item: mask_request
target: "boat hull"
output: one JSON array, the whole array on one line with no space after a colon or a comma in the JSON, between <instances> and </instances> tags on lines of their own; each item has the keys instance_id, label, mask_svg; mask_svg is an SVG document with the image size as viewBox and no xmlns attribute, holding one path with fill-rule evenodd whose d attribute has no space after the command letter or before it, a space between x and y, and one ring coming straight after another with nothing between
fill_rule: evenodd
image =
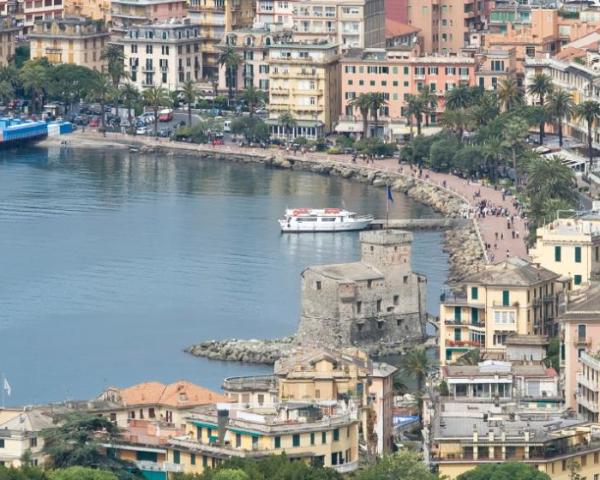
<instances>
[{"instance_id":1,"label":"boat hull","mask_svg":"<svg viewBox=\"0 0 600 480\"><path fill-rule=\"evenodd\" d=\"M329 232L352 231L356 231L363 230L371 224L372 220L370 219L366 219L364 220L359 220L351 222L340 222L342 223L333 222L329 225L325 225L320 222L305 222L301 223L295 222L289 224L284 220L279 220L282 232L287 233L319 232Z\"/></svg>"}]
</instances>

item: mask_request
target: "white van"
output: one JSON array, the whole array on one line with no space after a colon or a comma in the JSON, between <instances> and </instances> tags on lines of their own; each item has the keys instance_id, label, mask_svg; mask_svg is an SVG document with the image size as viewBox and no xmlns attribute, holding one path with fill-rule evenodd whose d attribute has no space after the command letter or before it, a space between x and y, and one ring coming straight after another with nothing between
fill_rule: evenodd
<instances>
[{"instance_id":1,"label":"white van","mask_svg":"<svg viewBox=\"0 0 600 480\"><path fill-rule=\"evenodd\" d=\"M226 132L231 132L231 123L233 123L229 120L225 120L223 126L223 131Z\"/></svg>"}]
</instances>

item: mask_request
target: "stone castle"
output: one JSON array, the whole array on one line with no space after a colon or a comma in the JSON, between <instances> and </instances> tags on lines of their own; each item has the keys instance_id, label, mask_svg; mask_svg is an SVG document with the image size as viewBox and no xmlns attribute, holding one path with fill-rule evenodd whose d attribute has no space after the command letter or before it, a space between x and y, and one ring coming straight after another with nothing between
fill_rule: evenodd
<instances>
[{"instance_id":1,"label":"stone castle","mask_svg":"<svg viewBox=\"0 0 600 480\"><path fill-rule=\"evenodd\" d=\"M360 232L361 260L354 263L317 266L309 267L302 272L302 310L296 341L302 345L334 347L355 346L367 347L405 345L412 341L419 341L423 338L426 319L426 278L411 270L411 254L412 234L404 231L381 230Z\"/></svg>"}]
</instances>

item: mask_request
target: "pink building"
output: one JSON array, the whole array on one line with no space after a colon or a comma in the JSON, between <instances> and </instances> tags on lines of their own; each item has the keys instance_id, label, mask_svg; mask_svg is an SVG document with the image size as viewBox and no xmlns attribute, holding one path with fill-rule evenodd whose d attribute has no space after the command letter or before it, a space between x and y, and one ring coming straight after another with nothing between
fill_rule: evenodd
<instances>
[{"instance_id":1,"label":"pink building","mask_svg":"<svg viewBox=\"0 0 600 480\"><path fill-rule=\"evenodd\" d=\"M579 298L568 305L566 312L559 317L562 327L561 370L563 384L565 403L567 407L571 408L584 416L598 421L598 414L600 410L600 361L598 355L600 348L600 288L596 287L583 293Z\"/></svg>"},{"instance_id":2,"label":"pink building","mask_svg":"<svg viewBox=\"0 0 600 480\"><path fill-rule=\"evenodd\" d=\"M385 15L386 21L389 20L405 24L408 23L408 0L384 0L384 5Z\"/></svg>"},{"instance_id":3,"label":"pink building","mask_svg":"<svg viewBox=\"0 0 600 480\"><path fill-rule=\"evenodd\" d=\"M405 111L406 100L409 95L416 95L427 85L438 98L437 110L431 113L427 123L436 124L440 113L444 111L444 96L446 92L460 85L468 85L472 86L476 84L475 62L474 58L455 56L451 57L433 56L418 57L413 49L405 47L393 49L367 49L351 53L340 60L341 70L341 116L337 131L341 133L349 133L358 136L363 134L362 118L357 110L351 106L351 100L363 93L382 92L388 101L387 105L381 109L378 126L372 126L379 133L393 140L404 127L394 126L394 124L406 124Z\"/></svg>"},{"instance_id":4,"label":"pink building","mask_svg":"<svg viewBox=\"0 0 600 480\"><path fill-rule=\"evenodd\" d=\"M113 31L118 34L123 34L128 27L141 25L149 23L164 23L170 21L183 19L187 16L188 8L187 0L111 0L111 15L113 26Z\"/></svg>"}]
</instances>

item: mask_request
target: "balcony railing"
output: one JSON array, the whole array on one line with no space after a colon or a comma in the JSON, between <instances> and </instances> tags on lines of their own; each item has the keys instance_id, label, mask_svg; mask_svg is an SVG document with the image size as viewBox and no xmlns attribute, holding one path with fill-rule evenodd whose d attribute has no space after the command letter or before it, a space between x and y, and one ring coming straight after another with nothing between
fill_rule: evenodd
<instances>
[{"instance_id":1,"label":"balcony railing","mask_svg":"<svg viewBox=\"0 0 600 480\"><path fill-rule=\"evenodd\" d=\"M473 323L473 321L469 319L462 319L448 318L444 320L445 325L456 326L480 327L485 327L485 321L480 320L475 323Z\"/></svg>"},{"instance_id":2,"label":"balcony railing","mask_svg":"<svg viewBox=\"0 0 600 480\"><path fill-rule=\"evenodd\" d=\"M483 342L479 342L468 340L447 340L445 341L447 348L448 346L453 347L463 347L478 348L484 346Z\"/></svg>"},{"instance_id":3,"label":"balcony railing","mask_svg":"<svg viewBox=\"0 0 600 480\"><path fill-rule=\"evenodd\" d=\"M584 374L580 372L581 373L577 373L577 383L582 385L588 389L594 391L594 392L598 392L599 388L598 382L587 378Z\"/></svg>"}]
</instances>

